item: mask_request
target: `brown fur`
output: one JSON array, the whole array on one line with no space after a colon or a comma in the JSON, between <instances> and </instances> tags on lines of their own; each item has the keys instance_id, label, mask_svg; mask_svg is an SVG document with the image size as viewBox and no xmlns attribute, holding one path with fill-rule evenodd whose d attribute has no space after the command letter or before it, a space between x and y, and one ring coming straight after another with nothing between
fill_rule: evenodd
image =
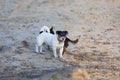
<instances>
[{"instance_id":1,"label":"brown fur","mask_svg":"<svg viewBox=\"0 0 120 80\"><path fill-rule=\"evenodd\" d=\"M78 39L74 40L70 40L69 38L66 38L64 44L64 46L63 55L69 45L69 42L74 43L74 44L78 42Z\"/></svg>"}]
</instances>

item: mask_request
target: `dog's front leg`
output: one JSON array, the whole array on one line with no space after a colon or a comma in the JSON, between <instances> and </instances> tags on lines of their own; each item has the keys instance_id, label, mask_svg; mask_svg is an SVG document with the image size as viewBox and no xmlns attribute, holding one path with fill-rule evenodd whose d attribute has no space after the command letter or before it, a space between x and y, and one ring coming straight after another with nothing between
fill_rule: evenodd
<instances>
[{"instance_id":1,"label":"dog's front leg","mask_svg":"<svg viewBox=\"0 0 120 80\"><path fill-rule=\"evenodd\" d=\"M53 53L55 58L57 58L58 57L56 51L56 47L53 47Z\"/></svg>"},{"instance_id":2,"label":"dog's front leg","mask_svg":"<svg viewBox=\"0 0 120 80\"><path fill-rule=\"evenodd\" d=\"M41 44L39 51L41 53L42 53L42 49L43 47Z\"/></svg>"},{"instance_id":3,"label":"dog's front leg","mask_svg":"<svg viewBox=\"0 0 120 80\"><path fill-rule=\"evenodd\" d=\"M63 54L62 56L63 52L63 48L64 47L60 48L60 52L59 55L60 53L60 58L63 58Z\"/></svg>"}]
</instances>

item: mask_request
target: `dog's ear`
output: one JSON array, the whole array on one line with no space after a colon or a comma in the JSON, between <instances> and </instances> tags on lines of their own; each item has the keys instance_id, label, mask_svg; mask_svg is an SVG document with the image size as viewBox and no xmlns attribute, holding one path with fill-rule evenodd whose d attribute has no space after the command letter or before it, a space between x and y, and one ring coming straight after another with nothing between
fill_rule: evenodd
<instances>
[{"instance_id":1,"label":"dog's ear","mask_svg":"<svg viewBox=\"0 0 120 80\"><path fill-rule=\"evenodd\" d=\"M53 27L53 25L50 29L50 33L53 34L54 34Z\"/></svg>"},{"instance_id":2,"label":"dog's ear","mask_svg":"<svg viewBox=\"0 0 120 80\"><path fill-rule=\"evenodd\" d=\"M44 31L40 31L39 34L40 34Z\"/></svg>"},{"instance_id":3,"label":"dog's ear","mask_svg":"<svg viewBox=\"0 0 120 80\"><path fill-rule=\"evenodd\" d=\"M62 32L60 31L56 31L56 34L60 34Z\"/></svg>"},{"instance_id":4,"label":"dog's ear","mask_svg":"<svg viewBox=\"0 0 120 80\"><path fill-rule=\"evenodd\" d=\"M64 31L64 32L67 36L68 32L68 31Z\"/></svg>"},{"instance_id":5,"label":"dog's ear","mask_svg":"<svg viewBox=\"0 0 120 80\"><path fill-rule=\"evenodd\" d=\"M52 30L53 30L53 26L49 29Z\"/></svg>"}]
</instances>

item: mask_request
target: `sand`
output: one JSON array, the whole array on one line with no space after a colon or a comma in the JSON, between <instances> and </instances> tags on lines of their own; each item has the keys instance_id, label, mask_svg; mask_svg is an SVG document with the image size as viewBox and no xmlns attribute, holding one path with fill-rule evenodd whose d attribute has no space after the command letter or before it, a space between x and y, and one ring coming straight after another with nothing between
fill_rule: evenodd
<instances>
[{"instance_id":1,"label":"sand","mask_svg":"<svg viewBox=\"0 0 120 80\"><path fill-rule=\"evenodd\" d=\"M120 80L120 23L120 1L118 0L62 0L1 0L0 3L0 80L76 80L72 77L72 73L79 74L79 71L74 72L74 70L78 69L83 72L80 72L80 75L83 77L84 71L89 76L89 80ZM43 25L51 27L53 26L55 31L58 30L66 30L69 32L68 37L71 39L75 39L80 36L78 43L74 45L70 43L66 53L64 55L64 60L59 59L55 59L52 52L46 48L44 53L42 54L35 53L35 48L36 36L39 35L39 31ZM80 76L75 79L80 80Z\"/></svg>"}]
</instances>

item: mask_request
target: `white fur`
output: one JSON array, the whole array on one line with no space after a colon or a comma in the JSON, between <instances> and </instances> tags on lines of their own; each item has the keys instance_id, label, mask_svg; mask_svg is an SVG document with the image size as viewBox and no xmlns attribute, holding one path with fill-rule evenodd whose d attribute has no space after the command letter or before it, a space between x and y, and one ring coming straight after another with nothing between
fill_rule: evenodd
<instances>
[{"instance_id":1,"label":"white fur","mask_svg":"<svg viewBox=\"0 0 120 80\"><path fill-rule=\"evenodd\" d=\"M46 32L46 30L49 34L50 32L50 28L47 26L43 26L40 31Z\"/></svg>"},{"instance_id":2,"label":"white fur","mask_svg":"<svg viewBox=\"0 0 120 80\"><path fill-rule=\"evenodd\" d=\"M36 51L38 54L40 52L41 53L42 52L42 48L43 44L44 43L52 47L52 48L54 55L55 58L58 57L57 55L57 51L55 50L59 49L59 56L61 58L63 58L62 53L63 52L64 40L63 42L59 42L57 38L59 36L57 34L53 34L55 35L48 33L44 32L37 37ZM40 49L39 50L39 48L40 48Z\"/></svg>"}]
</instances>

